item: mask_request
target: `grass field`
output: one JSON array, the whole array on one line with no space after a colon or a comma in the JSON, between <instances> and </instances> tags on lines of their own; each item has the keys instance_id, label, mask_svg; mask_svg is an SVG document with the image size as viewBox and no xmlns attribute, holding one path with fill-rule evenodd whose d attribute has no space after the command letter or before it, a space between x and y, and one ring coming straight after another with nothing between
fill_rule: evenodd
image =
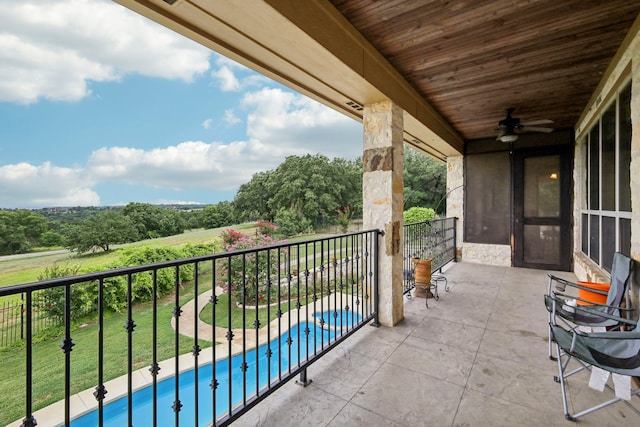
<instances>
[{"instance_id":1,"label":"grass field","mask_svg":"<svg viewBox=\"0 0 640 427\"><path fill-rule=\"evenodd\" d=\"M34 256L22 257L17 257L7 260L0 260L0 287L37 281L39 276L46 267L56 263L80 265L82 271L106 265L118 257L118 252L125 248L140 246L162 247L171 246L180 246L188 243L195 244L206 244L214 242L223 230L231 228L247 233L254 232L254 224L244 224L238 226L204 230L192 230L179 235L162 238L146 240L116 247L108 252L100 252L80 255L66 251L52 251L52 253L43 252Z\"/></svg>"}]
</instances>

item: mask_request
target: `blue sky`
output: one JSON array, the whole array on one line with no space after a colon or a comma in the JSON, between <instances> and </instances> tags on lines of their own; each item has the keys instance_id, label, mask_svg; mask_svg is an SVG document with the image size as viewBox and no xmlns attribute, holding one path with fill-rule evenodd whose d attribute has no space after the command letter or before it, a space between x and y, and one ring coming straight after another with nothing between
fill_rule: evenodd
<instances>
[{"instance_id":1,"label":"blue sky","mask_svg":"<svg viewBox=\"0 0 640 427\"><path fill-rule=\"evenodd\" d=\"M131 202L164 203L213 203L233 199L238 187L256 172L273 169L289 155L317 154L353 159L362 154L362 126L358 123L142 17L108 0L0 0L0 208L35 208L57 206L97 206L122 205Z\"/></svg>"}]
</instances>

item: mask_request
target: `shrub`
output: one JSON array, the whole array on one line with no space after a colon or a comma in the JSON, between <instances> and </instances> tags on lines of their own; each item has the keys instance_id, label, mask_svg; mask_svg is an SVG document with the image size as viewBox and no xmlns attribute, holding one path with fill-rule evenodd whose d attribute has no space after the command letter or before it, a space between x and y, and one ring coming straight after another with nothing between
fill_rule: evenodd
<instances>
[{"instance_id":1,"label":"shrub","mask_svg":"<svg viewBox=\"0 0 640 427\"><path fill-rule=\"evenodd\" d=\"M347 233L349 223L351 219L355 212L351 209L349 204L342 209L336 209L337 215L337 221L341 229L342 233Z\"/></svg>"},{"instance_id":2,"label":"shrub","mask_svg":"<svg viewBox=\"0 0 640 427\"><path fill-rule=\"evenodd\" d=\"M237 302L246 303L250 302L257 303L266 301L271 302L270 287L274 279L278 277L279 263L277 249L262 249L240 255L232 255L229 259L221 268L222 277L228 282L222 287L231 294ZM270 236L259 234L255 236L244 235L233 244L224 246L227 252L238 250L262 247L280 243Z\"/></svg>"},{"instance_id":3,"label":"shrub","mask_svg":"<svg viewBox=\"0 0 640 427\"><path fill-rule=\"evenodd\" d=\"M182 258L186 255L180 249L164 247L157 248L149 247L142 247L123 252L120 258L119 267L123 267L149 264ZM146 301L152 299L153 293L153 273L150 271L136 274L132 276L132 301ZM163 296L172 291L176 284L175 267L158 269L156 276L157 283L157 287L156 291L158 296ZM179 283L192 280L194 275L194 268L192 264L187 264L179 267ZM118 277L124 284L120 283L119 286L126 286L126 277Z\"/></svg>"},{"instance_id":4,"label":"shrub","mask_svg":"<svg viewBox=\"0 0 640 427\"><path fill-rule=\"evenodd\" d=\"M213 245L186 245L184 249L143 247L127 250L122 252L118 261L108 266L109 269L150 264L209 253L213 252ZM77 319L83 317L97 310L98 304L98 281L75 284L71 288L71 319ZM117 276L103 279L103 304L105 308L115 312L120 312L127 307L128 276ZM64 320L65 310L65 287L61 286L44 290L34 300L34 306L40 310L46 312L52 317ZM147 301L153 299L153 273L149 271L131 275L131 299L133 303ZM158 298L163 296L173 291L176 285L176 278L175 267L158 269L156 275L156 294ZM73 276L79 274L80 266L67 266L53 265L45 269L43 273L39 276L39 280L45 280ZM191 263L179 267L178 285L194 279L194 267ZM104 267L99 267L94 271L104 271Z\"/></svg>"},{"instance_id":5,"label":"shrub","mask_svg":"<svg viewBox=\"0 0 640 427\"><path fill-rule=\"evenodd\" d=\"M263 219L258 219L256 224L258 233L264 235L273 236L277 227L270 221L262 220Z\"/></svg>"},{"instance_id":6,"label":"shrub","mask_svg":"<svg viewBox=\"0 0 640 427\"><path fill-rule=\"evenodd\" d=\"M88 282L73 285L70 290L70 314L72 319L76 319L82 317L95 309L96 299L94 291L95 289L95 284ZM59 286L54 288L44 289L34 298L34 307L52 317L60 320L65 318L65 286ZM38 276L38 280L41 281L72 276L79 274L80 265L61 265L55 264L48 267Z\"/></svg>"},{"instance_id":7,"label":"shrub","mask_svg":"<svg viewBox=\"0 0 640 427\"><path fill-rule=\"evenodd\" d=\"M232 229L227 229L229 230L225 230L221 233L221 237L223 241L223 246L226 247L234 244L240 239L246 236L244 233L239 232Z\"/></svg>"},{"instance_id":8,"label":"shrub","mask_svg":"<svg viewBox=\"0 0 640 427\"><path fill-rule=\"evenodd\" d=\"M435 218L435 211L431 208L413 207L403 212L403 217L405 225L406 224L427 221Z\"/></svg>"},{"instance_id":9,"label":"shrub","mask_svg":"<svg viewBox=\"0 0 640 427\"><path fill-rule=\"evenodd\" d=\"M288 209L280 209L277 214L274 221L277 226L278 235L285 237L293 236L300 233L305 232L313 228L311 221L295 212L294 210Z\"/></svg>"},{"instance_id":10,"label":"shrub","mask_svg":"<svg viewBox=\"0 0 640 427\"><path fill-rule=\"evenodd\" d=\"M209 244L194 244L188 243L182 247L183 255L186 257L191 257L204 255L208 255L216 252L216 244L213 243Z\"/></svg>"}]
</instances>

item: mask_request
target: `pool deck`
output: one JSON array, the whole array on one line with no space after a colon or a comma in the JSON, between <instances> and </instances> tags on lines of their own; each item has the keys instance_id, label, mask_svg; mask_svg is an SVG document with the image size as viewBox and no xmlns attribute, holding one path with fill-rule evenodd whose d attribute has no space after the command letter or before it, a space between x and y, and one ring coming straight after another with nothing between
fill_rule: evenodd
<instances>
[{"instance_id":1,"label":"pool deck","mask_svg":"<svg viewBox=\"0 0 640 427\"><path fill-rule=\"evenodd\" d=\"M405 303L405 319L395 327L363 328L308 369L308 376L314 383L303 388L290 381L235 422L234 426L512 426L570 426L575 424L564 419L560 387L553 379L558 365L548 359L547 312L542 299L547 287L547 271L479 265L462 262L452 265L445 273L450 285L450 292L439 289L440 301L430 300L426 309L424 299L407 299ZM639 426L640 417L621 402L579 419L577 424L583 426ZM569 402L577 412L611 397L588 388L588 376L583 373L569 379ZM560 276L575 280L574 274L561 272ZM636 408L640 408L640 397L632 400Z\"/></svg>"}]
</instances>

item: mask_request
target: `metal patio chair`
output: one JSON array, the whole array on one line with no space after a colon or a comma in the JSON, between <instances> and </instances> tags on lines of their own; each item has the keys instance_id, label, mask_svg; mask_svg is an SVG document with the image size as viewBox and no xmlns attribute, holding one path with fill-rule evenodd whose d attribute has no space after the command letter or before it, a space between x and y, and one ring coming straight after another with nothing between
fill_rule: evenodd
<instances>
[{"instance_id":1,"label":"metal patio chair","mask_svg":"<svg viewBox=\"0 0 640 427\"><path fill-rule=\"evenodd\" d=\"M567 329L559 325L552 325L551 329L557 348L558 354L565 354L567 358L558 357L559 376L554 379L561 384L564 414L567 419L573 421L583 416L618 402L623 402L640 417L639 400L635 399L636 407L629 401L618 396L574 414L570 413L567 400L566 383L567 378L581 371L591 372L592 367L597 367L609 373L630 376L640 376L640 331L613 331L588 333L575 329ZM640 393L640 387L633 389L633 381L630 380L629 398L632 399ZM567 373L567 365L572 358L582 366ZM605 387L611 391L616 391L609 385L605 383Z\"/></svg>"},{"instance_id":2,"label":"metal patio chair","mask_svg":"<svg viewBox=\"0 0 640 427\"><path fill-rule=\"evenodd\" d=\"M549 281L547 293L544 297L546 307L549 313L549 358L555 361L552 351L553 334L550 327L561 321L570 328L581 326L596 328L618 329L623 328L634 329L638 320L637 307L632 307L629 293L632 272L635 268L636 262L622 253L618 252L614 254L609 291L605 292L549 274ZM583 290L598 294L607 296L606 304L600 304L566 293L567 287L577 290ZM574 300L577 304L571 304Z\"/></svg>"}]
</instances>

